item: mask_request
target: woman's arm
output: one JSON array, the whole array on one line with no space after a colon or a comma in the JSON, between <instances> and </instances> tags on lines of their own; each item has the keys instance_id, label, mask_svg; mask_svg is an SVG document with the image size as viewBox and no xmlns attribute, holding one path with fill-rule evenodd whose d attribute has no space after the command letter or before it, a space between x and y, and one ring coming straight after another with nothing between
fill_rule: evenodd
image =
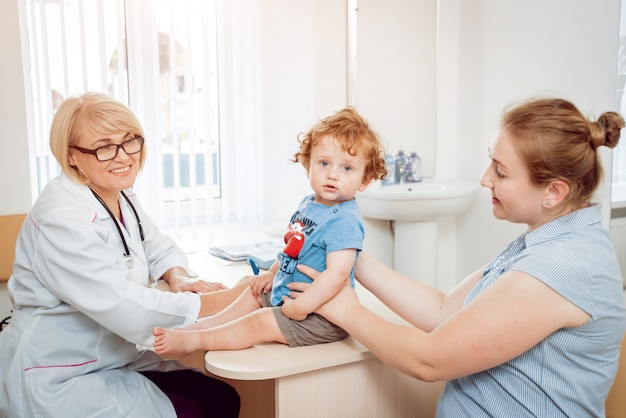
<instances>
[{"instance_id":1,"label":"woman's arm","mask_svg":"<svg viewBox=\"0 0 626 418\"><path fill-rule=\"evenodd\" d=\"M447 294L442 292L435 288L405 276L388 267L366 252L361 252L355 266L355 277L361 284L397 314L410 323L424 330L429 331L435 327L461 307L467 294L480 278L482 269L478 270L468 277Z\"/></svg>"},{"instance_id":2,"label":"woman's arm","mask_svg":"<svg viewBox=\"0 0 626 418\"><path fill-rule=\"evenodd\" d=\"M252 276L248 276L241 279L230 288L218 283L219 290L211 286L217 283L210 283L200 279L188 277L186 270L181 267L173 267L161 278L169 284L169 291L176 293L189 292L198 293L200 298L200 309L197 317L200 318L212 315L222 310L235 300L249 285ZM190 287L185 287L186 283ZM206 282L209 286L204 285Z\"/></svg>"},{"instance_id":3,"label":"woman's arm","mask_svg":"<svg viewBox=\"0 0 626 418\"><path fill-rule=\"evenodd\" d=\"M582 325L590 318L587 314L534 277L518 271L509 271L471 302L457 310L430 332L414 327L394 324L380 318L359 303L355 293L347 287L316 311L344 329L363 344L385 363L412 377L427 381L446 380L485 370L512 359L530 348L558 329ZM438 312L429 312L419 303L430 298L424 298L418 292L408 295L398 292L396 297L402 299L414 297L414 309L426 314L437 316ZM431 305L431 309L439 309L436 305ZM471 275L467 280L473 280Z\"/></svg>"}]
</instances>

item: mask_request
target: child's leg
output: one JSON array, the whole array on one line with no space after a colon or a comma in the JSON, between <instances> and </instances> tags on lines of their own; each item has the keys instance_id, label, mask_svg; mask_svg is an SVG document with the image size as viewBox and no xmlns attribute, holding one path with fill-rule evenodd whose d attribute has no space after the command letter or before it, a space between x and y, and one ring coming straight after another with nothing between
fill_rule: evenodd
<instances>
[{"instance_id":1,"label":"child's leg","mask_svg":"<svg viewBox=\"0 0 626 418\"><path fill-rule=\"evenodd\" d=\"M201 297L205 300L203 311L205 316L213 315L222 310L234 301L249 285L249 279L245 278L242 279L229 289L219 290L205 294Z\"/></svg>"},{"instance_id":2,"label":"child's leg","mask_svg":"<svg viewBox=\"0 0 626 418\"><path fill-rule=\"evenodd\" d=\"M233 350L247 348L261 342L274 342L287 343L279 328L272 308L262 308L222 325L208 329L195 331L177 330L171 330L158 327L153 330L155 351L160 354L185 355L197 350Z\"/></svg>"},{"instance_id":3,"label":"child's leg","mask_svg":"<svg viewBox=\"0 0 626 418\"><path fill-rule=\"evenodd\" d=\"M193 324L189 325L181 330L200 330L210 328L221 325L243 316L258 309L262 306L259 300L253 296L251 289L249 287L241 293L241 295L225 308L212 316L206 317Z\"/></svg>"}]
</instances>

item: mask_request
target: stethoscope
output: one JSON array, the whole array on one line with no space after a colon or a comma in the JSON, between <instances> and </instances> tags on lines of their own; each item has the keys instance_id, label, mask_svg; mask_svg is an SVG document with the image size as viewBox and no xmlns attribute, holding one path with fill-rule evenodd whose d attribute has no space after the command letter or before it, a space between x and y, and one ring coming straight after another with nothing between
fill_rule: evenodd
<instances>
[{"instance_id":1,"label":"stethoscope","mask_svg":"<svg viewBox=\"0 0 626 418\"><path fill-rule=\"evenodd\" d=\"M89 188L92 193L105 209L110 216L116 227L124 247L124 257L125 263L128 269L132 269L134 265L133 257L131 256L129 248L125 239L118 221L116 220L115 216L110 209L103 200L93 189ZM143 245L145 239L144 232L139 215L134 206L130 200L124 192L125 191L119 191L124 198L128 204L132 211L135 217L137 222L141 240ZM151 284L152 287L156 287L156 281Z\"/></svg>"}]
</instances>

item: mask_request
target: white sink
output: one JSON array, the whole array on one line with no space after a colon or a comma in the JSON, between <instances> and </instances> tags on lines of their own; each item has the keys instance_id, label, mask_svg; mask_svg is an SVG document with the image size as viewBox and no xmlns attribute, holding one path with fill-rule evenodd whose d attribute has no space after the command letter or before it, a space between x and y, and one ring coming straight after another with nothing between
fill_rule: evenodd
<instances>
[{"instance_id":1,"label":"white sink","mask_svg":"<svg viewBox=\"0 0 626 418\"><path fill-rule=\"evenodd\" d=\"M364 191L357 194L356 198L362 217L371 219L393 221L392 226L394 239L394 269L407 276L437 287L438 241L438 220L444 217L457 215L467 209L478 189L478 185L467 181L438 179L429 178L417 183L409 183L390 185L372 184Z\"/></svg>"},{"instance_id":2,"label":"white sink","mask_svg":"<svg viewBox=\"0 0 626 418\"><path fill-rule=\"evenodd\" d=\"M433 221L442 217L456 215L465 210L471 202L478 186L467 181L455 180L424 179L422 182L385 185L378 183L372 184L364 191L357 194L356 198L362 216L371 219L405 221Z\"/></svg>"}]
</instances>

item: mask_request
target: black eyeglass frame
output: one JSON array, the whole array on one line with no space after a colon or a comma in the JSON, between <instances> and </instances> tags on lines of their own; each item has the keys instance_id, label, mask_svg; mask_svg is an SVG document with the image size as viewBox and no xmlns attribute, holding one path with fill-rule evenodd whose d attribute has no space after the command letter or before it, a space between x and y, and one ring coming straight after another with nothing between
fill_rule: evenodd
<instances>
[{"instance_id":1,"label":"black eyeglass frame","mask_svg":"<svg viewBox=\"0 0 626 418\"><path fill-rule=\"evenodd\" d=\"M75 149L83 153L90 154L95 156L97 160L103 162L112 160L116 158L118 154L120 148L122 148L127 155L131 155L136 154L142 151L145 141L145 137L137 136L139 137L132 138L125 141L120 144L110 144L99 147L95 149L88 149L76 146L71 145L70 147ZM98 156L98 151L102 149L108 148L113 146L117 147L116 148L113 157L106 159L100 159ZM132 152L128 152L125 147L128 143L137 140L138 140L140 144L139 150Z\"/></svg>"}]
</instances>

